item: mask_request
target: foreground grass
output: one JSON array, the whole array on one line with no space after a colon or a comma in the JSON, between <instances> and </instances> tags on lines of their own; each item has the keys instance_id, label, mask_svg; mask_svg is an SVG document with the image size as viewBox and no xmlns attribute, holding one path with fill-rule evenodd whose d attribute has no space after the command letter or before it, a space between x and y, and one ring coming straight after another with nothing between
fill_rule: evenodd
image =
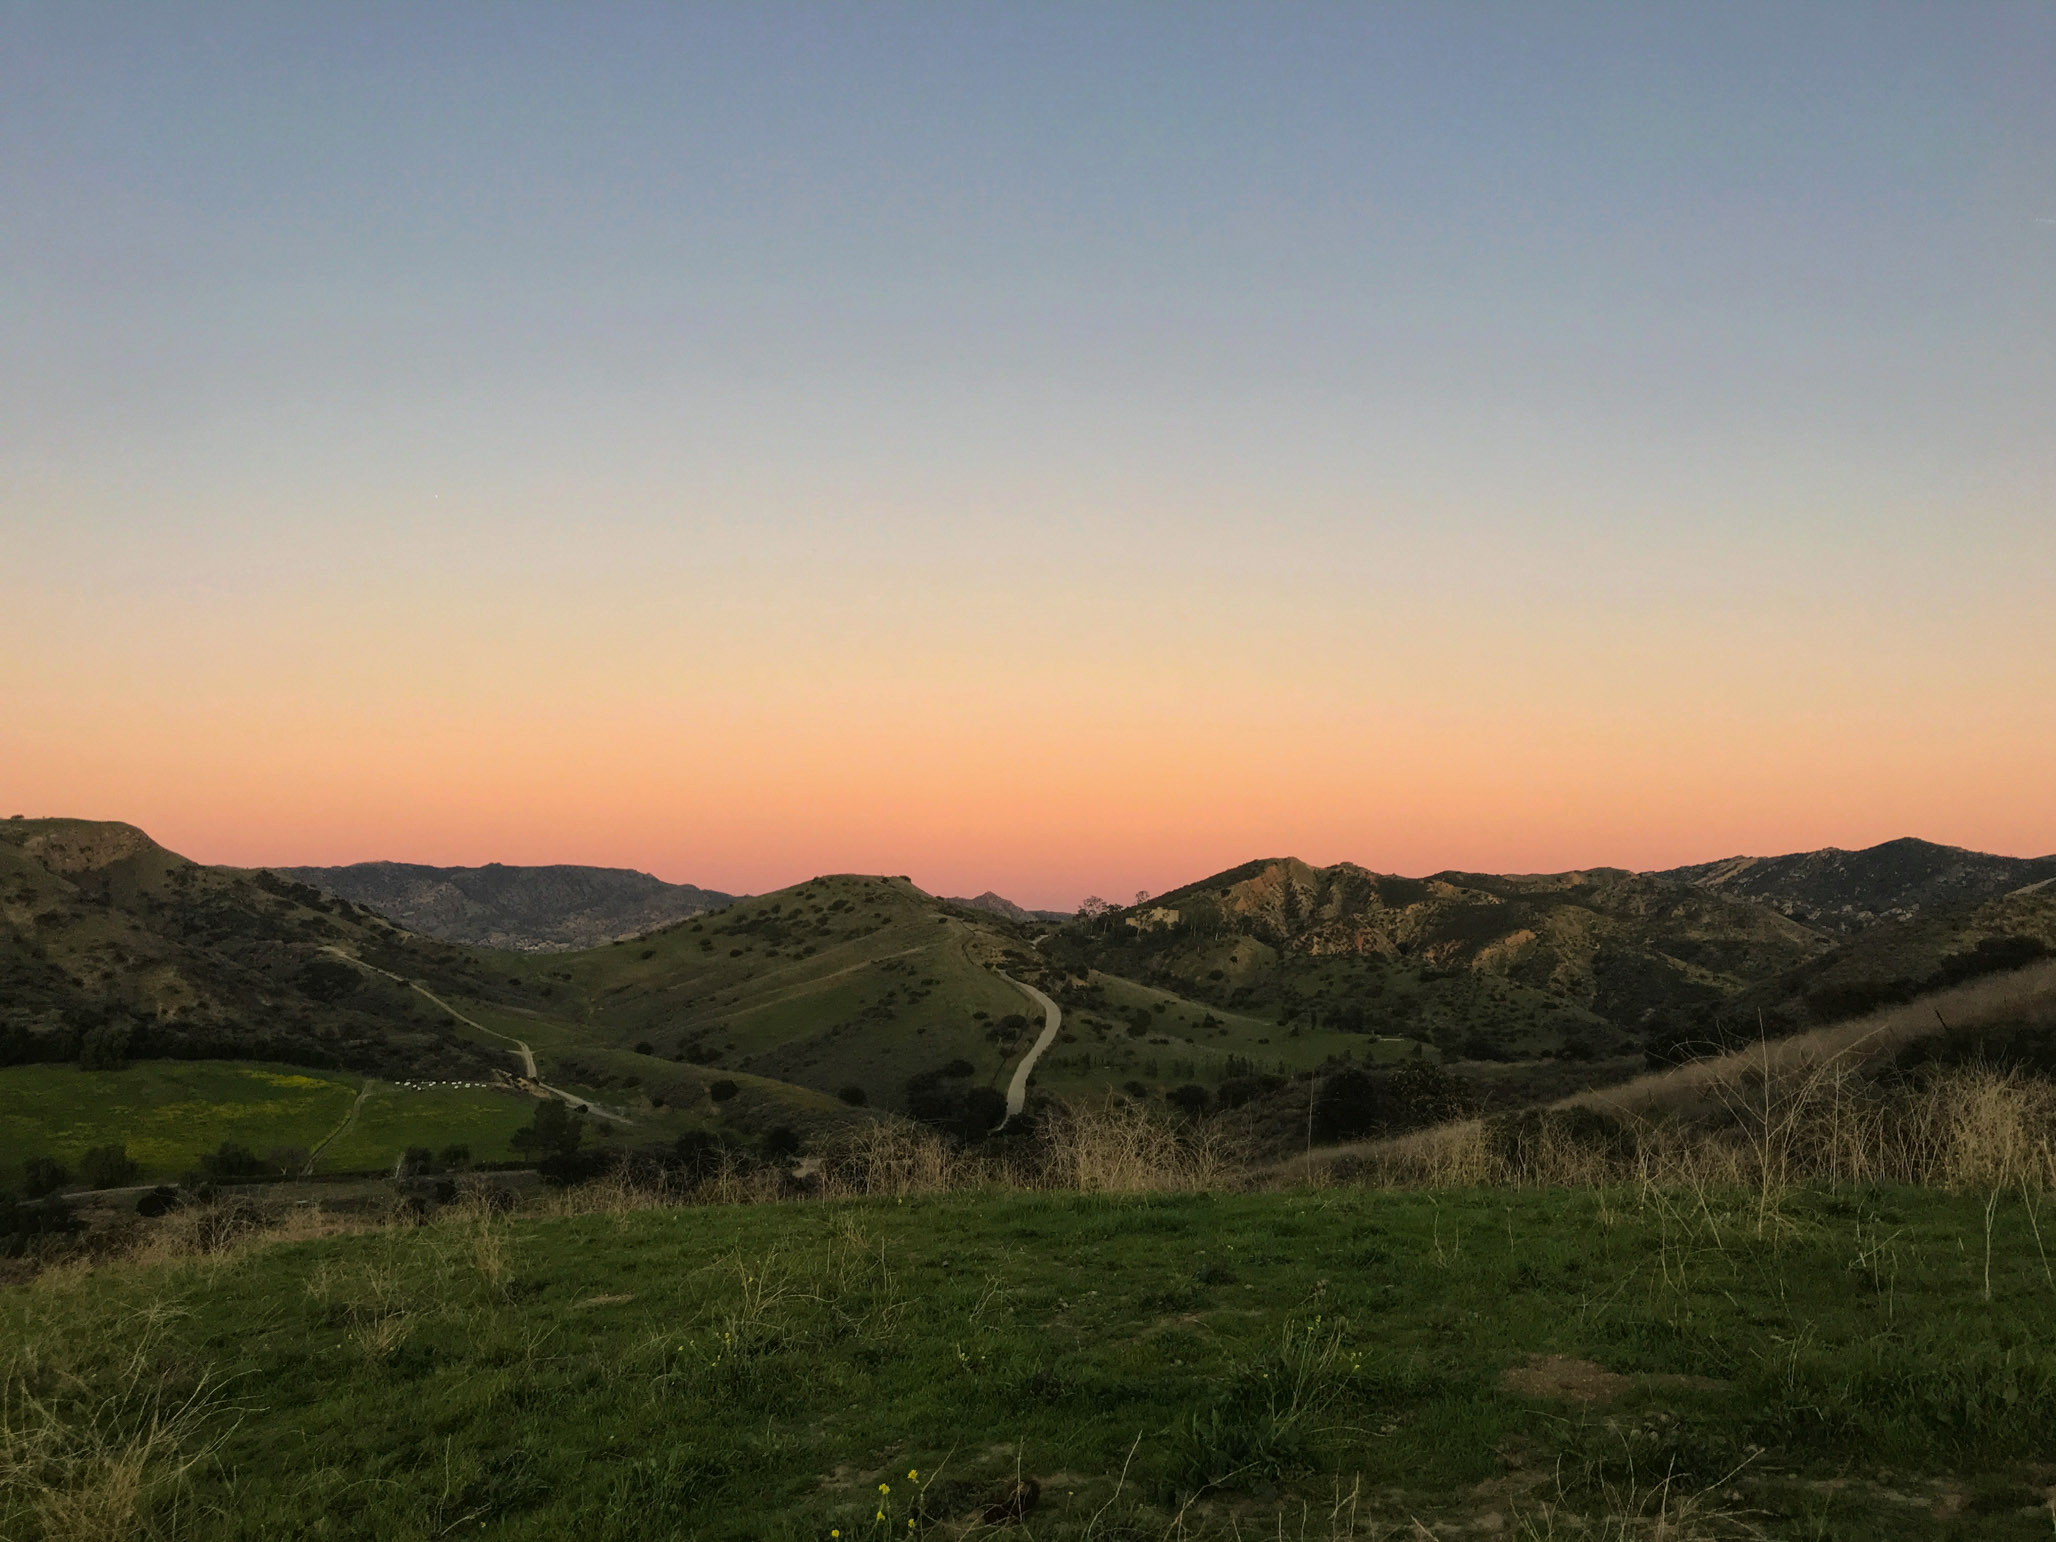
<instances>
[{"instance_id":1,"label":"foreground grass","mask_svg":"<svg viewBox=\"0 0 2056 1542\"><path fill-rule=\"evenodd\" d=\"M1462 1526L1546 1536L2046 1537L2056 1417L2056 1292L2026 1203L1901 1190L1795 1196L1765 1222L1756 1204L1548 1190L1434 1195L1335 1191L1121 1198L1019 1193L453 1222L48 1276L0 1294L0 1341L12 1346L0 1533L15 1538L162 1533L196 1537L851 1538L1007 1524L1038 1538L1242 1534L1410 1536Z\"/></svg>"}]
</instances>

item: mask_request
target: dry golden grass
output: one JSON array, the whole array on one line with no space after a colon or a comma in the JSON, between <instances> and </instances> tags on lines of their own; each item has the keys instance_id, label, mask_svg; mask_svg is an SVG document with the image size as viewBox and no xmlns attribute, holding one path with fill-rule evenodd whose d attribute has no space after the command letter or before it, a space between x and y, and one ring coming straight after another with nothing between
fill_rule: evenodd
<instances>
[{"instance_id":1,"label":"dry golden grass","mask_svg":"<svg viewBox=\"0 0 2056 1542\"><path fill-rule=\"evenodd\" d=\"M0 1369L0 1535L50 1542L120 1542L153 1537L175 1528L178 1504L192 1470L206 1461L233 1426L234 1411L224 1407L221 1387L204 1375L187 1387L166 1384L157 1349L168 1317L162 1311L135 1313L111 1327L127 1351L116 1367L88 1377L68 1365L41 1359L31 1350L15 1350Z\"/></svg>"}]
</instances>

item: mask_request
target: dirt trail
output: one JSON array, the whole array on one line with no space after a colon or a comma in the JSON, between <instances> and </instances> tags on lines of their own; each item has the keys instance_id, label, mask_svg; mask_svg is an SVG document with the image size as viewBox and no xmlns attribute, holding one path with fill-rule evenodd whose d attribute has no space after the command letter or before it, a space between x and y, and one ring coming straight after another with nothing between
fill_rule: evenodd
<instances>
[{"instance_id":1,"label":"dirt trail","mask_svg":"<svg viewBox=\"0 0 2056 1542\"><path fill-rule=\"evenodd\" d=\"M1045 1012L1045 1025L1042 1032L1017 1066L1007 1091L1006 1115L997 1128L1004 1128L1006 1122L1023 1111L1029 1078L1037 1062L1058 1036L1062 1020L1061 1010L1053 1000L1039 989L1000 971L994 971L1029 996Z\"/></svg>"},{"instance_id":2,"label":"dirt trail","mask_svg":"<svg viewBox=\"0 0 2056 1542\"><path fill-rule=\"evenodd\" d=\"M372 1082L367 1078L341 1122L310 1151L305 1171L311 1173L318 1158L323 1150L348 1130L355 1120L362 1105L372 1091Z\"/></svg>"},{"instance_id":3,"label":"dirt trail","mask_svg":"<svg viewBox=\"0 0 2056 1542\"><path fill-rule=\"evenodd\" d=\"M623 1125L634 1124L625 1116L605 1109L587 1099L541 1082L533 1052L525 1041L491 1028L460 1012L418 983L372 965L331 944L323 950L352 964L410 988L453 1018L477 1031L512 1045L512 1051L522 1062L524 1079L545 1094L599 1118Z\"/></svg>"}]
</instances>

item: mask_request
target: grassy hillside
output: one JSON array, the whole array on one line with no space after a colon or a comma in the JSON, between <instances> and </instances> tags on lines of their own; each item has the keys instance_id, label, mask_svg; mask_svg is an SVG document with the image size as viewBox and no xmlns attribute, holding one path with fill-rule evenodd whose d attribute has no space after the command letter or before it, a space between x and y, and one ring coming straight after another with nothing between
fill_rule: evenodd
<instances>
[{"instance_id":1,"label":"grassy hillside","mask_svg":"<svg viewBox=\"0 0 2056 1542\"><path fill-rule=\"evenodd\" d=\"M1369 1031L1430 1042L1449 1055L1491 1060L1561 1052L1588 1057L1633 1045L1666 1015L1721 1001L1746 985L1791 968L1829 945L1827 938L1764 907L1692 887L1610 870L1526 877L1447 873L1416 881L1375 874L1346 864L1321 870L1290 859L1248 864L1139 906L1070 927L1057 941L1103 969L1291 1024Z\"/></svg>"},{"instance_id":2,"label":"grassy hillside","mask_svg":"<svg viewBox=\"0 0 2056 1542\"><path fill-rule=\"evenodd\" d=\"M837 874L744 902L627 944L510 964L530 991L548 990L553 1024L532 1017L534 1045L561 1075L600 1096L633 1097L676 1088L669 1100L697 1100L710 1077L740 1072L829 1094L860 1090L868 1108L904 1109L910 1081L926 1076L959 1087L1000 1088L1041 1025L1040 1012L1008 976L1042 985L1066 1011L1062 1039L1039 1065L1034 1086L1047 1093L1097 1093L1136 1082L1155 1094L1189 1082L1212 1088L1235 1076L1307 1070L1332 1057L1372 1060L1417 1053L1417 1044L1239 1010L1103 971L1071 972L1035 943L1045 925L1021 926L926 895L905 880ZM520 1032L514 1014L487 1017L504 1032Z\"/></svg>"},{"instance_id":3,"label":"grassy hillside","mask_svg":"<svg viewBox=\"0 0 2056 1542\"><path fill-rule=\"evenodd\" d=\"M1795 1196L1769 1230L1715 1193L1689 1206L1602 1192L1387 1194L1342 1191L1118 1198L1030 1194L617 1213L581 1219L447 1222L69 1275L64 1288L0 1288L9 1406L0 1532L31 1540L134 1533L148 1522L192 1539L499 1537L795 1539L960 1535L1013 1522L1041 1538L1453 1535L1995 1539L2047 1535L2047 1453L2056 1437L2056 1301L2022 1200L1880 1190Z\"/></svg>"},{"instance_id":4,"label":"grassy hillside","mask_svg":"<svg viewBox=\"0 0 2056 1542\"><path fill-rule=\"evenodd\" d=\"M1859 1016L1984 977L2003 974L2056 955L2056 890L2037 888L1969 909L1876 926L1791 970L1752 985L1729 1000L1674 1019L1656 1048L1699 1052L1752 1040L1762 1032L1783 1035Z\"/></svg>"},{"instance_id":5,"label":"grassy hillside","mask_svg":"<svg viewBox=\"0 0 2056 1542\"><path fill-rule=\"evenodd\" d=\"M1645 1046L1677 1053L1747 1020L1791 1027L1894 1000L2056 944L2056 896L2024 893L1967 914L1878 929L1838 945L1764 906L1692 886L1610 871L1516 878L1453 874L1417 881L1284 861L1253 863L1136 908L1053 927L927 896L904 879L833 874L635 938L574 953L522 954L444 944L278 875L202 869L127 827L71 820L0 823L0 1063L120 1065L176 1059L284 1063L388 1083L490 1079L520 1070L517 1040L534 1052L540 1083L609 1113L589 1126L593 1139L647 1147L704 1129L752 1142L788 1125L806 1139L877 1111L910 1111L974 1136L998 1123L1000 1092L1042 1023L1020 980L1060 1002L1064 1030L1035 1072L1037 1095L1236 1101L1303 1130L1307 1099L1285 1079L1340 1067L1471 1062L1470 1080L1493 1106L1551 1097L1618 1075ZM395 1119L432 1147L459 1141L498 1153L529 1107L488 1094ZM383 1148L384 1101L374 1101L339 1150L372 1163ZM24 1142L71 1140L74 1126L58 1119L1 1136L0 1158L21 1161ZM297 1116L279 1108L253 1146L310 1144ZM130 1115L108 1104L105 1138L127 1138Z\"/></svg>"},{"instance_id":6,"label":"grassy hillside","mask_svg":"<svg viewBox=\"0 0 2056 1542\"><path fill-rule=\"evenodd\" d=\"M105 1059L208 1058L256 1059L401 1077L480 1074L487 1064L422 997L337 961L336 948L404 964L396 973L481 979L477 964L454 950L400 933L383 920L274 875L207 869L163 849L132 826L71 820L0 820L0 1065L78 1059L92 1038Z\"/></svg>"}]
</instances>

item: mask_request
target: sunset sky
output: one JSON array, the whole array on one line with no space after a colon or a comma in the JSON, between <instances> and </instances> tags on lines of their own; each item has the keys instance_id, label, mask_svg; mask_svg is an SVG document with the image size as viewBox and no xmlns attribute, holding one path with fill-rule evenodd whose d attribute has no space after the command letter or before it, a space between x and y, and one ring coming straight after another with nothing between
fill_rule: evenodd
<instances>
[{"instance_id":1,"label":"sunset sky","mask_svg":"<svg viewBox=\"0 0 2056 1542\"><path fill-rule=\"evenodd\" d=\"M237 863L591 861L742 892L853 869L1043 906L1158 889L1271 854L1408 872L1657 865L1916 835L2013 854L2056 852L2056 9L2046 5L1275 5L153 6L0 3L0 811L128 819L195 859Z\"/></svg>"}]
</instances>

